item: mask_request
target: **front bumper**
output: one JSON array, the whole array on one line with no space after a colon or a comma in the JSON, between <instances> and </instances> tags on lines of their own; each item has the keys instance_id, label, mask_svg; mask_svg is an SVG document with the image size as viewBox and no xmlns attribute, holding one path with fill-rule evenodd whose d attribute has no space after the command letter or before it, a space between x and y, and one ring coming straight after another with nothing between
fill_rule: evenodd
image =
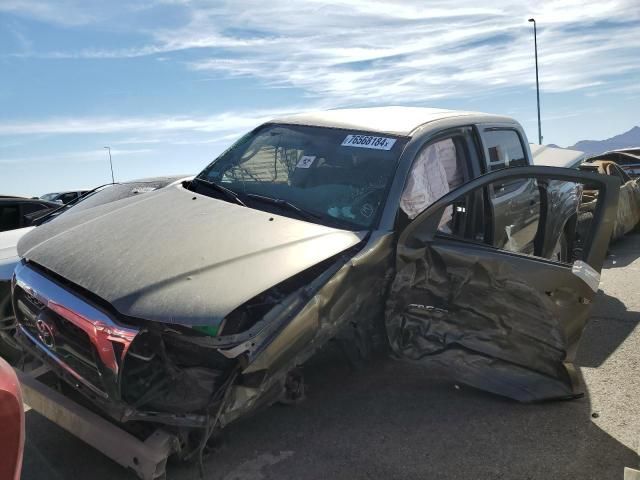
<instances>
[{"instance_id":1,"label":"front bumper","mask_svg":"<svg viewBox=\"0 0 640 480\"><path fill-rule=\"evenodd\" d=\"M22 263L16 267L13 282L13 302L18 322L16 338L25 350L50 368L57 376L65 381L86 397L102 411L118 422L142 421L182 427L203 428L206 424L206 416L201 414L179 414L134 408L123 400L120 388L124 361L132 342L141 331L136 328L119 324L104 311L60 284L50 279L28 264Z\"/></svg>"},{"instance_id":2,"label":"front bumper","mask_svg":"<svg viewBox=\"0 0 640 480\"><path fill-rule=\"evenodd\" d=\"M21 386L24 402L31 408L96 449L122 466L133 470L142 480L153 480L164 476L167 459L170 455L179 451L179 442L176 436L162 429L157 429L145 438L141 439L134 436L43 383L40 379L48 373L47 368L39 368L31 373L17 372Z\"/></svg>"}]
</instances>

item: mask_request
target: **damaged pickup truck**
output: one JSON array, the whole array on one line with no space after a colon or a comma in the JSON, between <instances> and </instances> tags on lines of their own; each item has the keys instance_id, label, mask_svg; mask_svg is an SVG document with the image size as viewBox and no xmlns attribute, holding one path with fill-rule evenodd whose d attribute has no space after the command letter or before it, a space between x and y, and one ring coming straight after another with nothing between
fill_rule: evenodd
<instances>
[{"instance_id":1,"label":"damaged pickup truck","mask_svg":"<svg viewBox=\"0 0 640 480\"><path fill-rule=\"evenodd\" d=\"M243 137L189 182L119 202L118 208L99 207L62 216L27 234L17 246L21 259L13 278L13 303L18 322L17 339L29 356L45 365L59 395L72 399L143 441L155 427L174 436L170 452L182 458L194 458L217 431L253 410L279 401L296 402L304 392L299 366L330 340L336 338L364 357L378 344L390 349L397 359L442 363L456 380L523 402L572 398L580 394L570 362L586 321L615 218L619 183L612 177L553 167L533 167L523 128L509 117L433 109L391 107L332 111L291 116L265 123ZM589 232L576 237L576 220L584 188L598 193ZM146 478L155 478L159 470L145 471L138 460L120 461ZM32 406L55 420L52 403L34 399ZM99 448L100 442L76 426L63 425ZM25 395L45 394L28 383Z\"/></svg>"}]
</instances>

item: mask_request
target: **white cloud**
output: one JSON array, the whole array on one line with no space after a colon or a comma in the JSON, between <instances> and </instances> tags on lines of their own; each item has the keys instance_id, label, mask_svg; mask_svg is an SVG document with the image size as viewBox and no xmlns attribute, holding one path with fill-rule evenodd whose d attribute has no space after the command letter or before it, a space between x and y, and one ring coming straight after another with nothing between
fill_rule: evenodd
<instances>
[{"instance_id":1,"label":"white cloud","mask_svg":"<svg viewBox=\"0 0 640 480\"><path fill-rule=\"evenodd\" d=\"M298 108L292 107L287 109L265 110L260 110L248 112L225 112L209 116L186 116L124 117L114 118L100 117L50 118L42 121L20 122L0 122L0 137L7 136L42 134L104 134L128 132L143 132L154 133L177 132L225 132L229 135L248 130L271 118L301 110ZM140 141L133 141L129 143L146 143L142 137Z\"/></svg>"},{"instance_id":2,"label":"white cloud","mask_svg":"<svg viewBox=\"0 0 640 480\"><path fill-rule=\"evenodd\" d=\"M426 102L446 97L470 97L502 90L535 86L532 26L526 20L531 16L537 18L542 90L553 92L602 89L614 79L618 88L632 88L633 76L640 74L637 52L640 47L640 11L637 0L547 0L503 0L486 6L474 0L429 0L308 0L293 2L289 0L193 1L164 0L155 2L143 1L127 6L132 16L153 14L154 6L170 4L181 11L184 22L134 32L148 38L147 44L116 48L91 48L37 53L51 58L129 58L162 54L165 61L180 61L199 74L250 77L259 79L271 87L296 87L329 105ZM112 10L98 3L75 0L62 0L63 8L53 7L47 2L6 0L0 10L18 11L55 22L64 22L62 12L71 11L68 22L93 22L102 27ZM188 119L176 118L157 124L160 129L184 128L190 124ZM103 129L136 129L135 125L113 125L104 120L99 122ZM190 49L188 57L176 53ZM34 55L29 52L16 55Z\"/></svg>"},{"instance_id":3,"label":"white cloud","mask_svg":"<svg viewBox=\"0 0 640 480\"><path fill-rule=\"evenodd\" d=\"M600 85L621 73L640 73L636 55L640 44L639 10L637 0L621 0L612 2L565 0L548 2L504 1L498 6L482 8L475 1L461 0L453 6L448 1L414 2L364 1L341 2L307 1L305 6L283 0L272 0L267 5L255 0L221 8L194 7L191 22L183 29L158 34L158 38L166 43L177 37L186 44L196 44L201 32L223 31L234 27L258 31L271 42L268 47L238 46L222 53L190 62L194 70L260 78L273 86L297 86L316 96L344 102L375 103L426 101L438 98L468 96L491 90L534 85L532 31L528 16L537 17L542 89L549 91L569 91ZM618 22L614 29L595 22Z\"/></svg>"},{"instance_id":4,"label":"white cloud","mask_svg":"<svg viewBox=\"0 0 640 480\"><path fill-rule=\"evenodd\" d=\"M50 155L43 155L7 158L0 158L0 164L44 163L61 161L66 163L73 162L87 162L104 161L107 155L103 149L96 149L92 150L74 151L62 152ZM149 153L153 151L152 149L111 149L112 155L116 155L126 157Z\"/></svg>"}]
</instances>

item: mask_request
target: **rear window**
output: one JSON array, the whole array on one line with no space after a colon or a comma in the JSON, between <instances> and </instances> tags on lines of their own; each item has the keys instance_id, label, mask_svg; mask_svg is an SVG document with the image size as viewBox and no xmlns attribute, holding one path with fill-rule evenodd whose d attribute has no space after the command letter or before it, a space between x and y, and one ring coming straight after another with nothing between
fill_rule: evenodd
<instances>
[{"instance_id":1,"label":"rear window","mask_svg":"<svg viewBox=\"0 0 640 480\"><path fill-rule=\"evenodd\" d=\"M492 129L485 131L483 135L488 153L488 171L493 171L508 167L527 166L528 164L520 137L517 131L508 129Z\"/></svg>"},{"instance_id":2,"label":"rear window","mask_svg":"<svg viewBox=\"0 0 640 480\"><path fill-rule=\"evenodd\" d=\"M510 129L486 129L483 135L488 154L487 163L487 171L494 171L510 167L528 166L522 141L517 131ZM516 179L502 181L499 185L495 183L492 197L497 198L516 191L527 184L527 180Z\"/></svg>"},{"instance_id":3,"label":"rear window","mask_svg":"<svg viewBox=\"0 0 640 480\"><path fill-rule=\"evenodd\" d=\"M66 204L72 201L77 198L77 193L75 192L69 192L61 195L59 200Z\"/></svg>"}]
</instances>

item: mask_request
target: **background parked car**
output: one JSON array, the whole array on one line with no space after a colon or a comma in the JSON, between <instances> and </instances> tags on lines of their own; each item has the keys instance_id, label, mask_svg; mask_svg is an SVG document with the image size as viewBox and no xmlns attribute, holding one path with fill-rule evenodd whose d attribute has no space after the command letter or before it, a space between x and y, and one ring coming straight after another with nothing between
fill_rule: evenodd
<instances>
[{"instance_id":1,"label":"background parked car","mask_svg":"<svg viewBox=\"0 0 640 480\"><path fill-rule=\"evenodd\" d=\"M600 160L612 161L618 164L627 174L633 178L640 177L640 148L628 148L626 149L622 149L609 151L593 156L586 160L588 162L594 162Z\"/></svg>"},{"instance_id":2,"label":"background parked car","mask_svg":"<svg viewBox=\"0 0 640 480\"><path fill-rule=\"evenodd\" d=\"M82 196L88 192L88 190L82 190L78 191L73 191L61 192L47 193L38 198L49 201L66 204L70 203L78 199Z\"/></svg>"},{"instance_id":3,"label":"background parked car","mask_svg":"<svg viewBox=\"0 0 640 480\"><path fill-rule=\"evenodd\" d=\"M616 218L612 236L612 240L618 239L635 228L640 221L640 179L633 179L616 163L612 161L602 160L594 160L580 165L580 170L595 172L606 175L616 177L621 181L619 199ZM583 204L581 206L581 211L591 215L595 208L597 192L585 191Z\"/></svg>"},{"instance_id":4,"label":"background parked car","mask_svg":"<svg viewBox=\"0 0 640 480\"><path fill-rule=\"evenodd\" d=\"M533 165L554 166L568 168L577 168L585 159L587 155L582 151L536 144L530 144L530 148L532 155Z\"/></svg>"},{"instance_id":5,"label":"background parked car","mask_svg":"<svg viewBox=\"0 0 640 480\"><path fill-rule=\"evenodd\" d=\"M59 203L38 199L32 199L17 197L0 197L0 232L12 230L30 226L32 222L30 215L37 213L42 215L52 210L60 207Z\"/></svg>"}]
</instances>

